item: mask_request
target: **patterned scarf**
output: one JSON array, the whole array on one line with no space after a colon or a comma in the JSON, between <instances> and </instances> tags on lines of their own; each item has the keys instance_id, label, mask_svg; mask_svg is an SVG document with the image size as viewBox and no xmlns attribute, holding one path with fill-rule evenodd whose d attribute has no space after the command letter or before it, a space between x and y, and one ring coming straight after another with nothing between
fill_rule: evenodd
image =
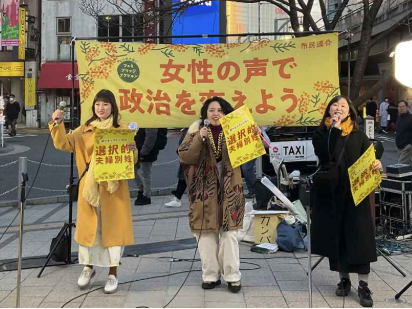
<instances>
[{"instance_id":1,"label":"patterned scarf","mask_svg":"<svg viewBox=\"0 0 412 309\"><path fill-rule=\"evenodd\" d=\"M352 132L354 127L350 117L346 117L348 118L343 122L341 124L342 136L344 136L348 135ZM331 118L329 117L328 116L325 120L325 124L328 129L330 128L331 124Z\"/></svg>"},{"instance_id":2,"label":"patterned scarf","mask_svg":"<svg viewBox=\"0 0 412 309\"><path fill-rule=\"evenodd\" d=\"M117 190L119 185L118 181L104 181L97 183L94 176L95 160L95 156L94 152L93 152L88 172L86 174L85 179L85 183L82 195L85 200L91 205L97 208L100 204L99 184L104 186L109 193L112 194ZM112 128L113 122L113 117L111 116L104 121L96 120L89 124L95 128L102 129L107 129Z\"/></svg>"}]
</instances>

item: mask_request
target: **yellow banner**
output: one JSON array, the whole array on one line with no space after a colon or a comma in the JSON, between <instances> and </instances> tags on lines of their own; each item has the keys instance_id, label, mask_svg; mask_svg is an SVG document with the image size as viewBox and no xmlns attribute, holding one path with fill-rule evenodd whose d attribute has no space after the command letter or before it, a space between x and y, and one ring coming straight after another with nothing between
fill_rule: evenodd
<instances>
[{"instance_id":1,"label":"yellow banner","mask_svg":"<svg viewBox=\"0 0 412 309\"><path fill-rule=\"evenodd\" d=\"M15 77L13 76L19 77L24 76L24 62L0 62L0 77Z\"/></svg>"},{"instance_id":2,"label":"yellow banner","mask_svg":"<svg viewBox=\"0 0 412 309\"><path fill-rule=\"evenodd\" d=\"M338 58L338 35L334 33L280 41L270 41L266 40L242 43L177 45L132 43L115 43L88 41L77 41L76 46L80 83L82 111L81 118L82 124L92 116L91 107L95 94L102 89L109 89L115 94L123 122L137 121L140 127L148 128L159 127L186 127L199 117L199 110L206 99L215 96L222 96L236 109L244 105L250 107L253 116L259 125L300 126L318 125L329 100L339 93Z\"/></svg>"},{"instance_id":3,"label":"yellow banner","mask_svg":"<svg viewBox=\"0 0 412 309\"><path fill-rule=\"evenodd\" d=\"M128 179L134 179L135 176L134 171L134 157L133 152L128 149L126 145L132 143L133 144L135 131L127 129L96 129L94 146L95 162L95 178L97 182L104 181Z\"/></svg>"},{"instance_id":4,"label":"yellow banner","mask_svg":"<svg viewBox=\"0 0 412 309\"><path fill-rule=\"evenodd\" d=\"M368 149L365 152L348 170L352 193L356 207L366 197L378 187L381 182L381 176L379 170L373 170L373 165L376 159L373 144L372 143Z\"/></svg>"},{"instance_id":5,"label":"yellow banner","mask_svg":"<svg viewBox=\"0 0 412 309\"><path fill-rule=\"evenodd\" d=\"M24 101L25 106L35 106L36 104L36 85L35 78L25 78L25 103Z\"/></svg>"},{"instance_id":6,"label":"yellow banner","mask_svg":"<svg viewBox=\"0 0 412 309\"><path fill-rule=\"evenodd\" d=\"M230 160L233 168L252 160L266 153L264 146L258 133L254 133L255 122L247 106L242 106L233 112L220 119L221 124L224 132Z\"/></svg>"},{"instance_id":7,"label":"yellow banner","mask_svg":"<svg viewBox=\"0 0 412 309\"><path fill-rule=\"evenodd\" d=\"M19 40L18 55L18 59L21 60L25 60L26 37L26 9L20 7L19 10Z\"/></svg>"}]
</instances>

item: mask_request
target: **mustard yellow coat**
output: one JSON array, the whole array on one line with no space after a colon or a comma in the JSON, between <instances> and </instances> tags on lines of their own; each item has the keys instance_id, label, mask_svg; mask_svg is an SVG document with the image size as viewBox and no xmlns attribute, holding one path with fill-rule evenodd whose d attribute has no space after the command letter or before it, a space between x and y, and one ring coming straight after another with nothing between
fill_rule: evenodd
<instances>
[{"instance_id":1,"label":"mustard yellow coat","mask_svg":"<svg viewBox=\"0 0 412 309\"><path fill-rule=\"evenodd\" d=\"M99 186L101 206L102 246L105 248L115 246L122 246L134 244L133 227L131 209L129 188L127 180L120 180L118 189L111 195L103 186ZM79 177L83 173L86 167L86 163L90 161L93 152L94 136L94 127L83 125L75 129L72 133L66 134L64 123L61 123L53 127L53 122L49 122L49 126L54 145L56 149L68 152L74 152ZM85 201L82 196L85 178L83 178L80 183L78 200L77 205L77 220L74 238L78 244L89 248L93 245L96 235L98 220L96 213L92 206ZM134 154L136 164L137 162L137 150ZM124 124L119 128L127 128Z\"/></svg>"}]
</instances>

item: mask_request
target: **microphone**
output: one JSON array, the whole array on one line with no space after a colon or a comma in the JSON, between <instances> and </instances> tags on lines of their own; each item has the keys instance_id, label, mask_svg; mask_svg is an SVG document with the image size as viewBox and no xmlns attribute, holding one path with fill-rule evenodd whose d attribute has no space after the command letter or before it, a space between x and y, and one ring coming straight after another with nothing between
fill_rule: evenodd
<instances>
[{"instance_id":1,"label":"microphone","mask_svg":"<svg viewBox=\"0 0 412 309\"><path fill-rule=\"evenodd\" d=\"M135 135L138 131L139 129L137 122L132 122L128 124L128 129L133 130L135 131Z\"/></svg>"},{"instance_id":2,"label":"microphone","mask_svg":"<svg viewBox=\"0 0 412 309\"><path fill-rule=\"evenodd\" d=\"M334 128L336 124L337 121L335 120L333 120L331 126L331 128ZM340 111L336 111L334 115L339 115L337 114L342 115L342 112Z\"/></svg>"},{"instance_id":3,"label":"microphone","mask_svg":"<svg viewBox=\"0 0 412 309\"><path fill-rule=\"evenodd\" d=\"M61 101L59 104L59 105L58 109L62 111L63 111L66 106L66 102L65 101ZM54 122L53 127L58 124L56 123L61 119L57 117L56 117Z\"/></svg>"},{"instance_id":4,"label":"microphone","mask_svg":"<svg viewBox=\"0 0 412 309\"><path fill-rule=\"evenodd\" d=\"M205 119L204 122L204 127L209 128L210 122L208 119ZM205 142L205 137L203 137L203 142Z\"/></svg>"}]
</instances>

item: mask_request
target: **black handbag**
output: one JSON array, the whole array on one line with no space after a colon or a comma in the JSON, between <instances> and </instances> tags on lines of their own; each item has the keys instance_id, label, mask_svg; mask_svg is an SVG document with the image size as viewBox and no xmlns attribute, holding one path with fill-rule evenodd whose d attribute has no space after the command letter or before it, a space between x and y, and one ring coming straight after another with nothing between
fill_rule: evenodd
<instances>
[{"instance_id":1,"label":"black handbag","mask_svg":"<svg viewBox=\"0 0 412 309\"><path fill-rule=\"evenodd\" d=\"M52 250L59 238L60 238L62 233L64 233L64 234L61 239L61 240L58 244L51 257L52 260L56 262L65 262L68 260L69 244L69 237L68 230L66 229L62 229L56 237L52 239L52 241L50 247L50 251Z\"/></svg>"},{"instance_id":2,"label":"black handbag","mask_svg":"<svg viewBox=\"0 0 412 309\"><path fill-rule=\"evenodd\" d=\"M66 186L67 192L70 197L72 201L78 201L79 189L80 182L88 170L89 168L90 162L88 162L87 164L86 162L86 167L84 171L76 184L68 185Z\"/></svg>"},{"instance_id":3,"label":"black handbag","mask_svg":"<svg viewBox=\"0 0 412 309\"><path fill-rule=\"evenodd\" d=\"M341 152L337 162L330 162L327 164L321 165L317 173L313 176L313 180L315 188L318 192L322 192L325 194L329 194L330 190L335 190L339 183L339 171L338 166L345 152L345 147L349 134L345 139L345 141Z\"/></svg>"}]
</instances>

